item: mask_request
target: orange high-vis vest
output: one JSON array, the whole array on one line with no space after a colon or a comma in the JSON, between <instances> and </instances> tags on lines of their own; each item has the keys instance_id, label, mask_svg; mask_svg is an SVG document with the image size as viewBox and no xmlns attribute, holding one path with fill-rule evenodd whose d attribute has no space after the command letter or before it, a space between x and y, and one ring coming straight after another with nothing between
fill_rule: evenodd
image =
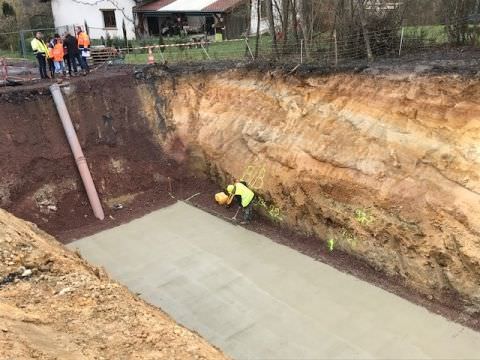
<instances>
[{"instance_id":1,"label":"orange high-vis vest","mask_svg":"<svg viewBox=\"0 0 480 360\"><path fill-rule=\"evenodd\" d=\"M78 47L81 48L88 48L90 45L90 40L88 34L87 34L84 32L80 32L77 37L78 43Z\"/></svg>"},{"instance_id":2,"label":"orange high-vis vest","mask_svg":"<svg viewBox=\"0 0 480 360\"><path fill-rule=\"evenodd\" d=\"M63 44L59 42L57 42L53 49L53 57L54 61L63 61L64 53Z\"/></svg>"}]
</instances>

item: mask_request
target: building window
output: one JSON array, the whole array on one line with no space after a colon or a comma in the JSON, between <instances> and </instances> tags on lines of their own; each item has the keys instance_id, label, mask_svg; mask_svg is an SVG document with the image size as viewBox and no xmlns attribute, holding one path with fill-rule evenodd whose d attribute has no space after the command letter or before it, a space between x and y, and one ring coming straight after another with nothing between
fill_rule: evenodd
<instances>
[{"instance_id":1,"label":"building window","mask_svg":"<svg viewBox=\"0 0 480 360\"><path fill-rule=\"evenodd\" d=\"M103 14L104 24L105 28L117 28L115 14L115 10L101 10Z\"/></svg>"}]
</instances>

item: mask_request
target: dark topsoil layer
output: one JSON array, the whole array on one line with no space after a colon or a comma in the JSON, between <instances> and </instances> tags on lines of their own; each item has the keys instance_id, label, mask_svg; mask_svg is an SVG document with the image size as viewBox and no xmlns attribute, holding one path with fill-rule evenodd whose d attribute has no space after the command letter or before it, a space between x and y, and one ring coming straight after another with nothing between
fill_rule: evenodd
<instances>
[{"instance_id":1,"label":"dark topsoil layer","mask_svg":"<svg viewBox=\"0 0 480 360\"><path fill-rule=\"evenodd\" d=\"M192 74L198 73L207 74L230 70L257 71L264 74L268 72L274 75L294 75L298 77L304 77L340 73L356 74L389 75L410 73L425 75L454 74L465 76L480 76L480 48L468 47L449 48L447 47L395 57L379 58L369 64L365 59L344 61L337 66L318 65L314 62L303 64L289 62L257 60L253 62L233 60L184 63L161 65L114 65L102 66L94 70L88 75L88 79L104 78L121 74L129 74L133 72L138 79L145 79L158 76L158 69L171 75ZM20 83L15 86L0 86L0 100L13 101L20 90L33 94L37 91L41 92L55 81L49 80L40 80L40 81ZM82 77L68 79L72 82L81 81Z\"/></svg>"},{"instance_id":2,"label":"dark topsoil layer","mask_svg":"<svg viewBox=\"0 0 480 360\"><path fill-rule=\"evenodd\" d=\"M129 184L124 184L126 192L132 194L138 190L139 195L131 202L119 210L111 209L105 206L106 218L102 223L94 218L83 190L70 192L63 197L54 216L49 217L48 222L42 222L37 210L29 206L25 206L19 211L12 211L17 215L34 221L41 227L65 243L135 219L155 210L172 204L176 201L186 201L228 221L234 222L232 218L237 209L220 207L214 201L213 195L220 190L216 184L206 179L193 176L185 176L188 172L164 157L159 161L160 153L151 154L145 159L145 152L139 152L138 172L143 172L150 161L157 161L156 169L163 169L164 180L157 184L143 184L132 179ZM317 238L296 233L271 222L267 219L257 215L252 223L247 228L262 234L279 243L290 247L304 254L378 286L446 317L480 331L480 314L469 315L462 311L462 304L456 294L445 293L440 299L428 298L408 288L402 277L389 277L373 268L364 262L338 250L329 251L324 241ZM10 103L23 102L24 98L34 96L38 93L45 95L45 88L49 85L48 81L32 85L16 87L0 90L0 101L6 101ZM89 79L104 78L132 73L132 67L116 68L116 73L98 72L89 75ZM176 72L175 68L155 67L148 67L146 71L136 73L138 77L147 78L155 75L149 70L160 70L172 74ZM103 157L108 155L113 149L107 148L98 153L87 153L87 157L94 162L96 155ZM245 68L258 69L268 65L256 64L254 65L241 65ZM185 66L182 71L190 71ZM57 176L61 176L57 167ZM43 181L40 175L38 181ZM228 66L233 67L231 62ZM134 160L136 155L132 154Z\"/></svg>"}]
</instances>

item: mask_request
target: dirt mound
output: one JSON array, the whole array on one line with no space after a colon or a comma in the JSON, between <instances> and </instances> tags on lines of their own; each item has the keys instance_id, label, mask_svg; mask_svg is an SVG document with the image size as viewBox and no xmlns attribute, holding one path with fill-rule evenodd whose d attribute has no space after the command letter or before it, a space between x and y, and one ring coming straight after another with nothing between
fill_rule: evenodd
<instances>
[{"instance_id":1,"label":"dirt mound","mask_svg":"<svg viewBox=\"0 0 480 360\"><path fill-rule=\"evenodd\" d=\"M39 230L36 226L18 219L1 209L0 212L0 359L25 359L29 358L52 359L224 359L223 355L194 333L178 325L164 313L146 304L122 286L112 281L102 270L89 265L75 254L65 249L53 238Z\"/></svg>"}]
</instances>

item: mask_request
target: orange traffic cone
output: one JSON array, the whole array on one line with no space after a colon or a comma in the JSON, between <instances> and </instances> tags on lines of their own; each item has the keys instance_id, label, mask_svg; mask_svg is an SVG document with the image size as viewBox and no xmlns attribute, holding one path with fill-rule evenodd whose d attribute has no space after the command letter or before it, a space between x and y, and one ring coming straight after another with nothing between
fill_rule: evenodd
<instances>
[{"instance_id":1,"label":"orange traffic cone","mask_svg":"<svg viewBox=\"0 0 480 360\"><path fill-rule=\"evenodd\" d=\"M147 60L148 59L147 63L150 65L155 63L155 59L152 51L152 47L149 47L148 50L148 56Z\"/></svg>"}]
</instances>

